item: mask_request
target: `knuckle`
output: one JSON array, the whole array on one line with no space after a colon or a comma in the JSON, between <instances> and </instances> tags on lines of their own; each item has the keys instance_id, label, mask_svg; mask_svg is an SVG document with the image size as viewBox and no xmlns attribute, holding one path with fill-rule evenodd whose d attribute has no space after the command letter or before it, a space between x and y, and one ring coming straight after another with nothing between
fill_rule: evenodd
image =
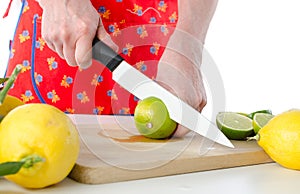
<instances>
[{"instance_id":1,"label":"knuckle","mask_svg":"<svg viewBox=\"0 0 300 194\"><path fill-rule=\"evenodd\" d=\"M68 27L62 27L60 31L60 32L55 34L55 38L56 40L60 39L64 42L68 40L70 36L70 33L68 29L66 28Z\"/></svg>"},{"instance_id":2,"label":"knuckle","mask_svg":"<svg viewBox=\"0 0 300 194\"><path fill-rule=\"evenodd\" d=\"M76 25L77 25L77 29L80 33L84 33L88 32L90 26L88 21L86 21L80 18L77 18Z\"/></svg>"}]
</instances>

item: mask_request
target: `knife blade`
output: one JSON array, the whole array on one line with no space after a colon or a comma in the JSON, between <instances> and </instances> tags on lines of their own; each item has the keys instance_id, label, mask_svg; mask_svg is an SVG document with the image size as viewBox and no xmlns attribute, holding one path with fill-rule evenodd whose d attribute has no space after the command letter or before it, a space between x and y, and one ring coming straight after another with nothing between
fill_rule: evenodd
<instances>
[{"instance_id":1,"label":"knife blade","mask_svg":"<svg viewBox=\"0 0 300 194\"><path fill-rule=\"evenodd\" d=\"M229 147L234 148L233 144L230 141L215 125L206 118L199 112L180 99L151 79L129 64L119 55L103 42L96 37L95 37L93 41L92 55L94 59L98 61L107 67L112 73L112 79L129 92L134 95L141 100L146 98L152 96L156 97L162 100L165 104L169 112L170 118L176 122L189 129L213 141L225 146Z\"/></svg>"}]
</instances>

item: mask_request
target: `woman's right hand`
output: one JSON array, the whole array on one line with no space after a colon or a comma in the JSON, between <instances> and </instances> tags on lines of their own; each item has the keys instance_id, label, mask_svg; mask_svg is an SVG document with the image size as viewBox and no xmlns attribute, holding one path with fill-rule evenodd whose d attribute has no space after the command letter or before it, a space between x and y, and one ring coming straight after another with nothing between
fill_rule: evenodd
<instances>
[{"instance_id":1,"label":"woman's right hand","mask_svg":"<svg viewBox=\"0 0 300 194\"><path fill-rule=\"evenodd\" d=\"M42 36L49 48L58 53L61 58L65 59L70 66L79 66L82 68L86 68L90 66L92 62L92 53L91 55L92 41L97 33L98 38L110 45L112 44L110 37L105 30L100 19L100 17L97 11L89 0L40 0L39 3L43 10L42 21Z\"/></svg>"}]
</instances>

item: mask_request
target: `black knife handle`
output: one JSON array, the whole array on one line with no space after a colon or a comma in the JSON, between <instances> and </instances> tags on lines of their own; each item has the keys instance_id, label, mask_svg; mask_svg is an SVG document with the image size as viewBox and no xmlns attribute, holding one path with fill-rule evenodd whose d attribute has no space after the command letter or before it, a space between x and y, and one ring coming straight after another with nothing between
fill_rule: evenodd
<instances>
[{"instance_id":1,"label":"black knife handle","mask_svg":"<svg viewBox=\"0 0 300 194\"><path fill-rule=\"evenodd\" d=\"M113 50L107 45L96 37L95 37L93 41L92 55L93 59L94 59L100 62L104 65L112 72L117 68L117 67L124 59Z\"/></svg>"}]
</instances>

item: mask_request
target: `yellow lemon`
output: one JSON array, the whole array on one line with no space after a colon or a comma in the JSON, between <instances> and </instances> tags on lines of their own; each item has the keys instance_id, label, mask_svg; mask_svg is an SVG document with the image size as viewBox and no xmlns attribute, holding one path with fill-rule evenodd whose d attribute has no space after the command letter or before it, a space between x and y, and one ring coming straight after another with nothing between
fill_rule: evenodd
<instances>
[{"instance_id":1,"label":"yellow lemon","mask_svg":"<svg viewBox=\"0 0 300 194\"><path fill-rule=\"evenodd\" d=\"M16 107L25 104L21 100L13 96L9 95L7 95L8 92L12 86L18 75L21 71L22 70L22 66L21 65L17 65L14 69L10 77L8 78L0 78L0 83L3 84L7 81L7 82L1 90L0 93L0 122L8 113L9 112Z\"/></svg>"},{"instance_id":2,"label":"yellow lemon","mask_svg":"<svg viewBox=\"0 0 300 194\"><path fill-rule=\"evenodd\" d=\"M0 134L0 163L10 161L19 161L25 158L37 156L42 158L42 162L36 163L30 167L22 167L17 174L4 176L5 178L27 188L42 188L59 182L67 176L76 162L79 152L79 137L76 129L70 118L61 111L53 106L45 104L27 104L18 107L9 112L1 123Z\"/></svg>"},{"instance_id":3,"label":"yellow lemon","mask_svg":"<svg viewBox=\"0 0 300 194\"><path fill-rule=\"evenodd\" d=\"M167 138L171 136L175 130L177 126L177 123L170 118L168 111L164 103L159 99L155 97L149 97L144 99L139 102L135 109L134 116L135 123L136 127L142 135L149 138L158 139L162 139Z\"/></svg>"},{"instance_id":4,"label":"yellow lemon","mask_svg":"<svg viewBox=\"0 0 300 194\"><path fill-rule=\"evenodd\" d=\"M0 120L2 120L10 111L18 106L23 105L24 105L24 102L19 99L15 97L10 95L6 95L6 96L3 102L0 106Z\"/></svg>"},{"instance_id":5,"label":"yellow lemon","mask_svg":"<svg viewBox=\"0 0 300 194\"><path fill-rule=\"evenodd\" d=\"M258 143L273 160L283 166L287 168L300 170L300 114L300 110L291 110L277 115L268 122L264 127L259 130L258 135Z\"/></svg>"}]
</instances>

